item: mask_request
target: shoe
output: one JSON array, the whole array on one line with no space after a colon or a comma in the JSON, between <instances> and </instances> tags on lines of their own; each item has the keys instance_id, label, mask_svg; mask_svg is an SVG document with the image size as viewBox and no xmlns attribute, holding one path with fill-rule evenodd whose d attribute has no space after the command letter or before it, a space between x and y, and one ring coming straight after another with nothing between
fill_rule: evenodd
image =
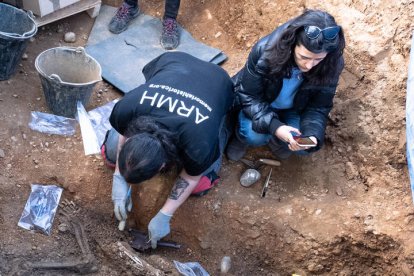
<instances>
[{"instance_id":1,"label":"shoe","mask_svg":"<svg viewBox=\"0 0 414 276\"><path fill-rule=\"evenodd\" d=\"M171 18L164 18L163 22L162 23L163 27L160 42L161 46L166 50L172 50L176 48L179 44L179 32L177 22L175 19Z\"/></svg>"},{"instance_id":2,"label":"shoe","mask_svg":"<svg viewBox=\"0 0 414 276\"><path fill-rule=\"evenodd\" d=\"M101 147L101 155L103 159L106 166L111 169L115 169L116 165L115 163L110 160L109 159L106 154L106 148L104 143Z\"/></svg>"},{"instance_id":3,"label":"shoe","mask_svg":"<svg viewBox=\"0 0 414 276\"><path fill-rule=\"evenodd\" d=\"M201 177L197 185L194 189L191 194L193 196L198 196L200 197L206 195L214 186L218 184L220 177L213 171L212 171L207 174L206 175Z\"/></svg>"},{"instance_id":4,"label":"shoe","mask_svg":"<svg viewBox=\"0 0 414 276\"><path fill-rule=\"evenodd\" d=\"M272 153L275 157L275 158L279 160L283 160L287 159L292 155L292 151L291 151L287 148L274 139L273 138L269 141L268 145Z\"/></svg>"},{"instance_id":5,"label":"shoe","mask_svg":"<svg viewBox=\"0 0 414 276\"><path fill-rule=\"evenodd\" d=\"M228 145L226 150L226 154L228 159L234 161L238 161L245 155L248 148L248 145L239 140L240 139L236 136L234 136Z\"/></svg>"},{"instance_id":6,"label":"shoe","mask_svg":"<svg viewBox=\"0 0 414 276\"><path fill-rule=\"evenodd\" d=\"M110 32L115 33L113 34L118 34L126 30L130 21L137 17L139 15L140 11L138 6L131 6L124 2L118 9L116 13L111 20L108 26Z\"/></svg>"}]
</instances>

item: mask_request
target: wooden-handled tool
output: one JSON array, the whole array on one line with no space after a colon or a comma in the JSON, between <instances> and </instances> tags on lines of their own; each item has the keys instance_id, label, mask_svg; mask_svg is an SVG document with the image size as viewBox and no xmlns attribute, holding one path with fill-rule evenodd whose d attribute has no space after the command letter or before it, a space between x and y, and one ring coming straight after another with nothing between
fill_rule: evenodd
<instances>
[{"instance_id":1,"label":"wooden-handled tool","mask_svg":"<svg viewBox=\"0 0 414 276\"><path fill-rule=\"evenodd\" d=\"M268 159L262 158L258 160L259 162L267 165L276 166L280 166L281 164L282 163L276 160L270 159Z\"/></svg>"},{"instance_id":2,"label":"wooden-handled tool","mask_svg":"<svg viewBox=\"0 0 414 276\"><path fill-rule=\"evenodd\" d=\"M261 195L262 198L265 197L266 193L268 189L270 179L272 172L272 168L271 168L264 184Z\"/></svg>"}]
</instances>

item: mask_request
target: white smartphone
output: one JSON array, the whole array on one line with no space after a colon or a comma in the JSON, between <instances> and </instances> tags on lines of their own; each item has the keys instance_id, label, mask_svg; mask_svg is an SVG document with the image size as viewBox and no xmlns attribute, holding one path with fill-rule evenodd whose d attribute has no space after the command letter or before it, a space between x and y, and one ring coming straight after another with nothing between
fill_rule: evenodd
<instances>
[{"instance_id":1,"label":"white smartphone","mask_svg":"<svg viewBox=\"0 0 414 276\"><path fill-rule=\"evenodd\" d=\"M299 146L304 147L315 147L316 145L313 141L313 140L308 137L306 137L294 136L295 141L297 142Z\"/></svg>"}]
</instances>

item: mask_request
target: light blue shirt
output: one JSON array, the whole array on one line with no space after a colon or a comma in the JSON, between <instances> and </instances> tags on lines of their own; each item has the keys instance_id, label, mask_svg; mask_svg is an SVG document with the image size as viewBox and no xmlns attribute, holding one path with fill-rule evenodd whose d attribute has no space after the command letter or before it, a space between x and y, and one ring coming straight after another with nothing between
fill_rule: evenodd
<instances>
[{"instance_id":1,"label":"light blue shirt","mask_svg":"<svg viewBox=\"0 0 414 276\"><path fill-rule=\"evenodd\" d=\"M289 109L293 107L293 101L299 87L303 80L302 73L298 68L294 67L292 70L291 74L291 78L288 79L286 78L283 79L283 83L282 88L279 95L278 96L271 104L271 106L277 109Z\"/></svg>"}]
</instances>

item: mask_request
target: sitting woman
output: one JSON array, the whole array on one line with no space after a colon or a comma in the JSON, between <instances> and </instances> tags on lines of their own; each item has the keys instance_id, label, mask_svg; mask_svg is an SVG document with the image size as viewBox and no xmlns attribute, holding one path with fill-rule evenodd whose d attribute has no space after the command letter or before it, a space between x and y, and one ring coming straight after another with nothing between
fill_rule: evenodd
<instances>
[{"instance_id":1,"label":"sitting woman","mask_svg":"<svg viewBox=\"0 0 414 276\"><path fill-rule=\"evenodd\" d=\"M340 74L344 66L343 53L345 42L343 31L332 16L326 12L317 10L306 10L303 14L290 20L256 43L249 55L245 67L233 77L237 99L240 105L241 110L238 116L238 122L232 139L227 148L227 155L230 160L238 160L242 158L249 146L260 146L268 144L277 159L287 159L292 153L305 154L319 150L323 144L328 115L333 105L333 101ZM311 142L303 145L297 141L297 137L305 137Z\"/></svg>"}]
</instances>

